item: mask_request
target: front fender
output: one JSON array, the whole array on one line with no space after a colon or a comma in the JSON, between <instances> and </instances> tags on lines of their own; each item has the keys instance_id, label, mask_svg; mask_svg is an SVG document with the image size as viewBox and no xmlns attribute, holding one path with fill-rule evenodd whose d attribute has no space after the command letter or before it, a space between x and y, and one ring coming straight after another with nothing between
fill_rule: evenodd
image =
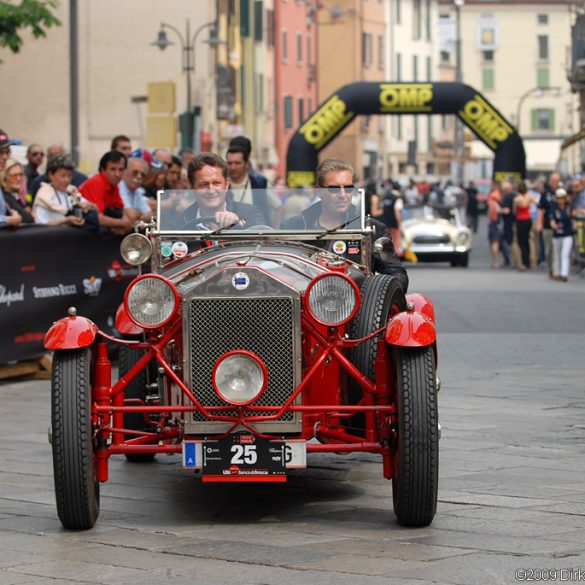
<instances>
[{"instance_id":1,"label":"front fender","mask_svg":"<svg viewBox=\"0 0 585 585\"><path fill-rule=\"evenodd\" d=\"M78 316L69 316L59 320L52 325L45 336L44 347L49 350L54 350L75 349L90 346L94 341L100 329L92 321L87 318Z\"/></svg>"},{"instance_id":2,"label":"front fender","mask_svg":"<svg viewBox=\"0 0 585 585\"><path fill-rule=\"evenodd\" d=\"M418 293L411 293L406 295L406 302L412 305L412 310L421 314L429 318L433 323L435 320L435 315L434 306L430 298L425 295Z\"/></svg>"},{"instance_id":3,"label":"front fender","mask_svg":"<svg viewBox=\"0 0 585 585\"><path fill-rule=\"evenodd\" d=\"M387 344L404 347L419 347L428 346L434 344L436 340L436 328L434 322L426 315L418 312L410 311L400 313L391 318L386 327L385 338Z\"/></svg>"}]
</instances>

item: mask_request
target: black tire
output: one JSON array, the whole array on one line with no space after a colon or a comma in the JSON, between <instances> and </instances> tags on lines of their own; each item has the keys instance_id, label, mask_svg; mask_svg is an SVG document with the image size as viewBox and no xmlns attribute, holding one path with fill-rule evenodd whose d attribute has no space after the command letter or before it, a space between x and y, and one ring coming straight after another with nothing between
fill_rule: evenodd
<instances>
[{"instance_id":1,"label":"black tire","mask_svg":"<svg viewBox=\"0 0 585 585\"><path fill-rule=\"evenodd\" d=\"M119 376L120 378L132 368L144 355L144 350L138 350L131 348L126 345L121 345L119 352ZM125 399L136 399L145 400L147 391L147 368L143 368L130 383L126 386ZM154 428L148 425L143 414L137 413L124 413L124 427L132 430L150 431ZM148 462L154 459L154 454L126 454L127 461L132 462ZM125 439L135 438L137 436L126 434Z\"/></svg>"},{"instance_id":2,"label":"black tire","mask_svg":"<svg viewBox=\"0 0 585 585\"><path fill-rule=\"evenodd\" d=\"M96 461L91 421L91 351L87 348L81 349L54 351L51 386L52 428L52 442L54 481L58 516L66 529L89 529L93 527L99 514L100 503L99 484L96 474Z\"/></svg>"},{"instance_id":3,"label":"black tire","mask_svg":"<svg viewBox=\"0 0 585 585\"><path fill-rule=\"evenodd\" d=\"M459 264L459 260L457 255L453 255L450 260L450 266L453 267L457 267Z\"/></svg>"},{"instance_id":4,"label":"black tire","mask_svg":"<svg viewBox=\"0 0 585 585\"><path fill-rule=\"evenodd\" d=\"M466 252L460 255L459 264L461 267L467 268L469 264L469 252Z\"/></svg>"},{"instance_id":5,"label":"black tire","mask_svg":"<svg viewBox=\"0 0 585 585\"><path fill-rule=\"evenodd\" d=\"M396 385L397 416L398 422L395 463L396 471L392 481L394 511L400 524L404 526L417 527L428 526L432 521L436 512L437 500L439 460L439 447L438 414L434 354L431 346L421 348L398 348L394 349L397 376Z\"/></svg>"},{"instance_id":6,"label":"black tire","mask_svg":"<svg viewBox=\"0 0 585 585\"><path fill-rule=\"evenodd\" d=\"M352 339L363 337L384 326L391 314L406 310L406 301L404 293L397 279L389 275L377 274L366 279L361 290L361 302L360 309L350 325L349 332ZM375 382L375 360L377 356L377 346L378 338L376 337L361 344L352 350L349 357L353 364L366 376ZM363 391L360 385L351 378L348 382L347 400L349 405L356 405L362 400ZM361 413L348 419L347 429L361 436L365 436L365 414Z\"/></svg>"}]
</instances>

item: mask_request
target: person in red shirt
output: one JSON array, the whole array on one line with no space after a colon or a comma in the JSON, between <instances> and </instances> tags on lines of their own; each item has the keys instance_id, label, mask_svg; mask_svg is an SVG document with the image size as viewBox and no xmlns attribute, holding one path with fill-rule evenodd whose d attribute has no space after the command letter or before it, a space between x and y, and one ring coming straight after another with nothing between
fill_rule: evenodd
<instances>
[{"instance_id":1,"label":"person in red shirt","mask_svg":"<svg viewBox=\"0 0 585 585\"><path fill-rule=\"evenodd\" d=\"M128 210L124 208L123 202L119 192L118 185L122 178L127 163L125 155L118 151L109 151L100 158L99 173L86 180L79 189L84 198L96 205L98 209L100 226L111 228L115 233L121 235L127 233L132 230L132 218Z\"/></svg>"}]
</instances>

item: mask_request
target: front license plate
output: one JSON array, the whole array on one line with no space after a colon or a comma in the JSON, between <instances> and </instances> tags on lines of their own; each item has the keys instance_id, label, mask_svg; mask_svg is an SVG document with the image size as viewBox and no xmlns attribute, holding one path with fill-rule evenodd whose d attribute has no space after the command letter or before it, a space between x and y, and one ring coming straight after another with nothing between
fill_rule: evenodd
<instances>
[{"instance_id":1,"label":"front license plate","mask_svg":"<svg viewBox=\"0 0 585 585\"><path fill-rule=\"evenodd\" d=\"M284 441L271 441L246 434L237 433L216 441L203 442L203 463L202 472L204 481L259 481L282 482L286 481L286 467L284 445Z\"/></svg>"}]
</instances>

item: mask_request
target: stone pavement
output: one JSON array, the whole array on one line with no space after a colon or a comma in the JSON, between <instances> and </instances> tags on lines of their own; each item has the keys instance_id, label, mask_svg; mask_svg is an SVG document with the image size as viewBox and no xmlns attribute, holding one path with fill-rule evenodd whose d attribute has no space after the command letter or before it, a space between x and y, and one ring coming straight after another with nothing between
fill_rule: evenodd
<instances>
[{"instance_id":1,"label":"stone pavement","mask_svg":"<svg viewBox=\"0 0 585 585\"><path fill-rule=\"evenodd\" d=\"M585 582L585 332L585 279L553 284L538 272L527 274L495 271L472 265L469 270L417 266L410 269L412 289L428 293L436 302L439 325L439 371L444 385L439 397L442 437L438 512L431 528L405 529L397 525L392 510L391 483L383 479L376 456L312 455L309 470L296 472L284 486L206 485L181 469L177 457L159 456L154 464L129 464L119 457L111 463L110 481L102 486L102 512L93 531L68 533L61 528L54 505L51 454L46 435L50 417L47 381L15 381L0 385L3 418L0 427L0 585L97 584L256 585L354 585L423 584L498 585L545 579L554 582Z\"/></svg>"}]
</instances>

